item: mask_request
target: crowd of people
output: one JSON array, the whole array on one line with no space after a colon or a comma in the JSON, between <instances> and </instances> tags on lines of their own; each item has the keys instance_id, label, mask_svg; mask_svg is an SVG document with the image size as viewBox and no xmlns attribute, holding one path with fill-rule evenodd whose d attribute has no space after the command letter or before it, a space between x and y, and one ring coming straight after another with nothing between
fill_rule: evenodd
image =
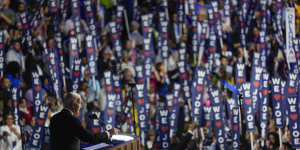
<instances>
[{"instance_id":1,"label":"crowd of people","mask_svg":"<svg viewBox=\"0 0 300 150\"><path fill-rule=\"evenodd\" d=\"M160 132L157 128L160 119L158 113L159 109L168 107L167 96L174 91L174 85L178 83L182 85L178 99L177 130L175 135L171 135L169 149L195 149L212 150L221 149L215 127L195 121L193 114L193 97L187 95L185 86L189 87L191 96L194 87L195 75L199 67L206 69L208 74L205 80L204 93L201 99L203 106L210 107L213 102L209 86L220 90L220 97L224 110L223 117L225 137L228 148L232 147L233 139L233 130L232 121L228 112L227 100L234 97L234 88L228 88L228 84L232 86L236 86L236 64L242 61L245 65L245 81L251 81L251 69L253 65L254 54L261 51L260 38L265 37L266 47L263 52L266 57L261 63L265 64L263 70L273 77L279 76L282 80L287 80L290 71L299 68L297 62L290 63L285 52L285 23L283 10L281 24L282 28L278 27L277 21L278 3L284 8L295 8L295 38L300 42L300 0L265 0L266 15L261 14L261 0L242 0L248 4L246 14L247 18L246 22L247 30L244 44L241 35L243 30L241 24L242 1L236 0L215 0L219 16L218 20L221 33L212 45L211 33L220 34L209 24L211 20L209 10L214 9L214 0L194 0L188 1L172 0L54 0L44 1L22 0L0 0L0 68L1 74L0 123L0 149L13 150L21 150L29 142L38 120L38 115L35 109L35 102L32 72L37 72L41 83L41 89L42 103L50 107L45 122L41 149L50 149L50 133L49 129L51 117L62 110L63 100L67 93L73 89L72 68L70 38L76 37L80 62L80 86L77 92L81 97L83 106L80 114L76 114L85 128L94 133L91 121L96 118L91 117L90 112L96 111L100 112L101 131L105 131L105 123L104 115L109 105L107 93L105 72L109 71L120 77L120 90L121 110L116 114L115 125L123 133L140 136L142 132L139 125L140 120L135 88L138 83L147 84L145 94L149 103L147 107L148 129L146 140L143 146L147 149L163 149L157 139ZM267 135L262 136L258 126L252 135L247 131L244 106L239 105L242 113L240 125L240 149L273 150L295 149L291 139L288 123L280 131L276 126L272 100L272 93L269 91ZM147 62L145 50L145 29L141 17L152 13L151 30L151 77L140 76L137 66L144 66ZM91 73L90 59L85 37L96 31L94 46L95 50L96 74ZM54 51L56 57L63 55L64 62L59 58L55 59L60 69L58 78L60 90L58 95L48 54ZM163 56L162 44L162 21L160 17L161 12L165 13L168 25L167 32L167 57ZM117 28L118 40L114 39L110 23L119 21L118 6L123 6L121 24ZM193 51L193 34L204 38L203 45L199 41L198 52ZM90 1L93 15L94 23L90 21L84 2ZM17 106L12 99L12 87L16 87L20 90ZM75 2L79 4L79 20L75 20L73 7ZM262 17L266 18L266 35L261 35ZM18 107L20 121L16 124L13 109ZM300 48L295 44L295 58L299 59ZM59 51L57 33L61 33L61 51ZM121 45L122 56L117 55L116 45ZM182 73L180 63L183 59L185 63L185 69ZM206 27L210 26L204 34L198 31ZM236 99L243 101L242 92L238 89L240 96ZM193 16L196 16L196 26L192 24ZM126 110L129 102L133 102L133 106ZM189 7L191 2L195 7L195 11ZM255 118L259 118L258 109L255 113ZM215 52L210 51L211 46L215 46ZM185 54L180 53L184 44ZM283 33L282 37L278 37L277 33ZM95 29L90 28L91 24L95 25ZM203 51L199 50L201 46L205 47ZM213 60L209 57L214 53ZM184 2L183 9L179 7ZM141 77L146 80L141 81Z\"/></svg>"}]
</instances>

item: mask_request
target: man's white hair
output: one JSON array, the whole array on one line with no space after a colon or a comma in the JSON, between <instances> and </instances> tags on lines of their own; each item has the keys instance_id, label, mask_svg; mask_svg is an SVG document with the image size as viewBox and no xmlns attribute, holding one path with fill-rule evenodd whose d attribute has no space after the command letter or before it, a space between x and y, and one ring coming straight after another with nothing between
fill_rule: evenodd
<instances>
[{"instance_id":1,"label":"man's white hair","mask_svg":"<svg viewBox=\"0 0 300 150\"><path fill-rule=\"evenodd\" d=\"M71 92L67 94L63 101L63 104L65 108L71 108L72 106L76 101L76 100L80 99L81 101L81 97L78 93L72 92Z\"/></svg>"}]
</instances>

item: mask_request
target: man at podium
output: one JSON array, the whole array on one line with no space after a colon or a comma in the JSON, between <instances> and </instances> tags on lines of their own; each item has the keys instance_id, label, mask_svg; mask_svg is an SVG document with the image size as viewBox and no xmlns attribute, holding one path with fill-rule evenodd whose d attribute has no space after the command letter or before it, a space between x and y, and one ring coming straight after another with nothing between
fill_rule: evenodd
<instances>
[{"instance_id":1,"label":"man at podium","mask_svg":"<svg viewBox=\"0 0 300 150\"><path fill-rule=\"evenodd\" d=\"M119 131L117 129L113 129L109 131L106 131L102 133L93 135L82 126L80 120L72 115L78 113L81 107L81 98L79 94L75 93L68 93L64 100L63 99L64 108L62 111L52 117L50 121L50 133L51 149L54 150L80 150L80 140L91 144L95 144L101 142L109 143L109 139L112 134L117 134L115 133Z\"/></svg>"}]
</instances>

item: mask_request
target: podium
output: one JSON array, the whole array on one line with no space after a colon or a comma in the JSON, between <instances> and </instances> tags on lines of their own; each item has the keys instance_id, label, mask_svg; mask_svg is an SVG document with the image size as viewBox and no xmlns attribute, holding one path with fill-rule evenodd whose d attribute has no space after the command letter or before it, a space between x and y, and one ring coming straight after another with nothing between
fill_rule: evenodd
<instances>
[{"instance_id":1,"label":"podium","mask_svg":"<svg viewBox=\"0 0 300 150\"><path fill-rule=\"evenodd\" d=\"M134 138L133 140L121 143L114 145L108 145L104 143L101 143L93 145L83 145L81 146L81 150L143 150L143 149L140 142L140 138L138 137Z\"/></svg>"},{"instance_id":2,"label":"podium","mask_svg":"<svg viewBox=\"0 0 300 150\"><path fill-rule=\"evenodd\" d=\"M134 140L119 144L120 145L116 145L108 149L111 150L142 150L142 147L140 142L140 138L138 137L134 139Z\"/></svg>"}]
</instances>

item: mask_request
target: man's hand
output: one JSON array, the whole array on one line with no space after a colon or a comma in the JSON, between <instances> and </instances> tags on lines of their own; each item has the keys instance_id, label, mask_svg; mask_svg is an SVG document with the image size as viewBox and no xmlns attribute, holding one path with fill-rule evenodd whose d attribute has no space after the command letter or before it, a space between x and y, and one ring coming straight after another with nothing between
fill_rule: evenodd
<instances>
[{"instance_id":1,"label":"man's hand","mask_svg":"<svg viewBox=\"0 0 300 150\"><path fill-rule=\"evenodd\" d=\"M114 128L110 130L109 131L110 135L114 135L119 134L119 129L115 128Z\"/></svg>"}]
</instances>

